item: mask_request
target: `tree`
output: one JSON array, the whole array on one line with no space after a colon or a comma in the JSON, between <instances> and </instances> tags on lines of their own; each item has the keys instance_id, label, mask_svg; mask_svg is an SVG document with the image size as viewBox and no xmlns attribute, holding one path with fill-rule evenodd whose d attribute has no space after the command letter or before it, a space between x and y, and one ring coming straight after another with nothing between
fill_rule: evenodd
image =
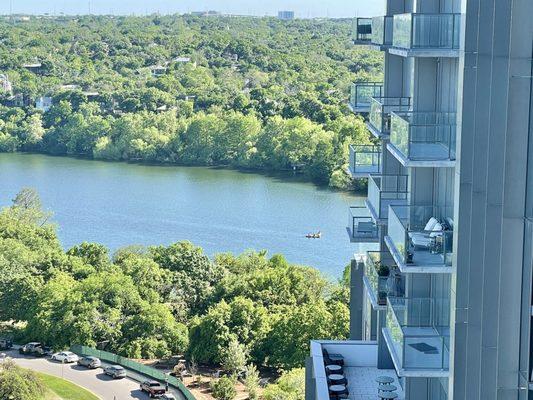
<instances>
[{"instance_id":1,"label":"tree","mask_svg":"<svg viewBox=\"0 0 533 400\"><path fill-rule=\"evenodd\" d=\"M236 382L234 377L223 377L219 379L212 382L211 387L213 397L218 400L233 400L236 396L237 393L235 387Z\"/></svg>"},{"instance_id":2,"label":"tree","mask_svg":"<svg viewBox=\"0 0 533 400\"><path fill-rule=\"evenodd\" d=\"M318 302L306 304L300 307L286 309L280 313L279 317L273 324L272 328L263 344L265 353L268 354L268 363L272 365L287 369L302 366L306 356L309 352L309 342L314 339L346 339L349 332L349 311L347 306L336 302L327 305L323 300Z\"/></svg>"},{"instance_id":3,"label":"tree","mask_svg":"<svg viewBox=\"0 0 533 400\"><path fill-rule=\"evenodd\" d=\"M268 385L263 394L263 398L266 400L304 400L305 396L305 370L302 368L284 372L275 384Z\"/></svg>"},{"instance_id":4,"label":"tree","mask_svg":"<svg viewBox=\"0 0 533 400\"><path fill-rule=\"evenodd\" d=\"M249 400L257 400L259 397L258 391L260 382L260 378L259 373L255 365L251 364L246 367L246 373L244 383L246 389L248 393Z\"/></svg>"},{"instance_id":5,"label":"tree","mask_svg":"<svg viewBox=\"0 0 533 400\"><path fill-rule=\"evenodd\" d=\"M46 389L36 374L32 371L20 368L13 361L5 360L0 364L0 399L21 400L38 400L43 399L46 391Z\"/></svg>"},{"instance_id":6,"label":"tree","mask_svg":"<svg viewBox=\"0 0 533 400\"><path fill-rule=\"evenodd\" d=\"M245 369L247 361L247 353L245 348L234 338L232 338L229 343L227 347L224 351L222 357L222 364L224 369L234 374L242 373Z\"/></svg>"}]
</instances>

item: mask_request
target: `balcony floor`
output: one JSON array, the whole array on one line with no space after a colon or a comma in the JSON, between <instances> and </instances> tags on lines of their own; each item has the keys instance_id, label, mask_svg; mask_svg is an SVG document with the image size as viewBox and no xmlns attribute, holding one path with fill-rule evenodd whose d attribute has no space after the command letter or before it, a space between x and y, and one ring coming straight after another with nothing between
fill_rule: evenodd
<instances>
[{"instance_id":1,"label":"balcony floor","mask_svg":"<svg viewBox=\"0 0 533 400\"><path fill-rule=\"evenodd\" d=\"M449 149L444 145L437 143L412 143L409 150L411 154L407 157L392 144L390 143L386 146L392 154L397 158L400 163L406 167L453 167L455 164L455 160L450 160L450 156Z\"/></svg>"},{"instance_id":2,"label":"balcony floor","mask_svg":"<svg viewBox=\"0 0 533 400\"><path fill-rule=\"evenodd\" d=\"M375 380L378 376L389 376L396 380L392 384L398 388L397 392L398 396L397 400L404 400L405 397L394 370L382 370L372 367L345 367L345 372L348 382L348 388L350 393L349 398L352 400L376 400L378 391L377 389L378 385Z\"/></svg>"},{"instance_id":3,"label":"balcony floor","mask_svg":"<svg viewBox=\"0 0 533 400\"><path fill-rule=\"evenodd\" d=\"M413 262L408 264L404 262L402 257L396 248L392 240L389 236L385 236L385 242L401 272L408 273L451 273L451 266L444 264L444 259L443 255L439 253L435 254L432 253L428 250L417 248L413 251Z\"/></svg>"},{"instance_id":4,"label":"balcony floor","mask_svg":"<svg viewBox=\"0 0 533 400\"><path fill-rule=\"evenodd\" d=\"M360 166L355 168L354 170L350 169L349 170L350 175L354 178L368 178L369 173L370 174L376 174L380 173L380 166L378 165L368 165L364 166Z\"/></svg>"}]
</instances>

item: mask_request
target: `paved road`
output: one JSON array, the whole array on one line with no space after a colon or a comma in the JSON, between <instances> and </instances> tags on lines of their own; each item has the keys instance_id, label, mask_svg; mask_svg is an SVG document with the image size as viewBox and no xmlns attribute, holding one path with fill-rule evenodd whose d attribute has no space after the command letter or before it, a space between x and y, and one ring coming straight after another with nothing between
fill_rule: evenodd
<instances>
[{"instance_id":1,"label":"paved road","mask_svg":"<svg viewBox=\"0 0 533 400\"><path fill-rule=\"evenodd\" d=\"M53 361L48 358L38 358L26 356L22 356L16 351L9 351L4 353L22 367L63 378L70 381L91 391L103 400L149 399L149 397L139 389L139 383L130 378L115 380L103 374L102 369L91 370L72 364L63 364Z\"/></svg>"}]
</instances>

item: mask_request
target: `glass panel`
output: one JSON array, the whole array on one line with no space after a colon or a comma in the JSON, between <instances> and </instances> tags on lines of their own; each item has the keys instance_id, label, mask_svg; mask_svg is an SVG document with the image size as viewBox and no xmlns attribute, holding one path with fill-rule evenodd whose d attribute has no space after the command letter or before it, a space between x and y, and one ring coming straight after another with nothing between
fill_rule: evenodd
<instances>
[{"instance_id":1,"label":"glass panel","mask_svg":"<svg viewBox=\"0 0 533 400\"><path fill-rule=\"evenodd\" d=\"M442 49L459 49L460 25L460 14L400 14L394 16L393 46L408 49L415 48Z\"/></svg>"},{"instance_id":2,"label":"glass panel","mask_svg":"<svg viewBox=\"0 0 533 400\"><path fill-rule=\"evenodd\" d=\"M385 17L379 16L381 17L374 17L372 20L372 38L371 42L374 44L382 45L384 44L385 34Z\"/></svg>"},{"instance_id":3,"label":"glass panel","mask_svg":"<svg viewBox=\"0 0 533 400\"><path fill-rule=\"evenodd\" d=\"M423 112L411 113L397 113L393 112L391 119L391 128L390 139L392 144L409 160L433 161L444 160L455 160L456 113Z\"/></svg>"},{"instance_id":4,"label":"glass panel","mask_svg":"<svg viewBox=\"0 0 533 400\"><path fill-rule=\"evenodd\" d=\"M393 27L393 46L401 48L411 48L411 34L412 18L412 14L400 14L394 16Z\"/></svg>"},{"instance_id":5,"label":"glass panel","mask_svg":"<svg viewBox=\"0 0 533 400\"><path fill-rule=\"evenodd\" d=\"M388 295L397 296L403 296L404 290L404 284L401 273L400 274L391 255L387 252L369 251L367 254L365 265L365 275L370 286L379 305L386 305L386 300Z\"/></svg>"},{"instance_id":6,"label":"glass panel","mask_svg":"<svg viewBox=\"0 0 533 400\"><path fill-rule=\"evenodd\" d=\"M374 129L383 134L389 134L391 126L391 112L408 112L410 109L410 97L374 97L372 99L369 120Z\"/></svg>"},{"instance_id":7,"label":"glass panel","mask_svg":"<svg viewBox=\"0 0 533 400\"><path fill-rule=\"evenodd\" d=\"M351 87L350 100L352 107L370 107L371 99L373 97L381 97L382 93L383 86L382 82L363 82L359 83L353 83Z\"/></svg>"},{"instance_id":8,"label":"glass panel","mask_svg":"<svg viewBox=\"0 0 533 400\"><path fill-rule=\"evenodd\" d=\"M353 38L359 41L370 41L372 34L372 18L357 18L354 22L353 31Z\"/></svg>"},{"instance_id":9,"label":"glass panel","mask_svg":"<svg viewBox=\"0 0 533 400\"><path fill-rule=\"evenodd\" d=\"M371 103L371 107L370 111L369 120L370 124L377 130L381 132L382 130L382 106L380 102L374 98L372 98Z\"/></svg>"},{"instance_id":10,"label":"glass panel","mask_svg":"<svg viewBox=\"0 0 533 400\"><path fill-rule=\"evenodd\" d=\"M350 145L349 161L350 163L350 171L355 174L360 173L379 173L381 164L381 146L367 145Z\"/></svg>"},{"instance_id":11,"label":"glass panel","mask_svg":"<svg viewBox=\"0 0 533 400\"><path fill-rule=\"evenodd\" d=\"M349 207L349 222L348 229L349 229L351 238L356 239L378 239L378 227L370 216L367 208L363 206L360 207Z\"/></svg>"},{"instance_id":12,"label":"glass panel","mask_svg":"<svg viewBox=\"0 0 533 400\"><path fill-rule=\"evenodd\" d=\"M395 350L402 361L403 369L433 369L440 370L449 368L449 299L415 298L404 298L388 297L387 326L392 337ZM446 310L447 320L443 321L439 310Z\"/></svg>"},{"instance_id":13,"label":"glass panel","mask_svg":"<svg viewBox=\"0 0 533 400\"><path fill-rule=\"evenodd\" d=\"M369 178L368 193L368 200L380 219L385 219L388 215L388 209L389 205L405 205L407 201L407 189L408 179L407 175L374 175Z\"/></svg>"}]
</instances>

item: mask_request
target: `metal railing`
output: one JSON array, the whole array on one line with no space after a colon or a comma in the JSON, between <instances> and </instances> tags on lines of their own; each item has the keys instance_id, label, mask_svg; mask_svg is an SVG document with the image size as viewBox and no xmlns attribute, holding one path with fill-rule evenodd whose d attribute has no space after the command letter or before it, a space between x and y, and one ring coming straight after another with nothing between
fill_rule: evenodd
<instances>
[{"instance_id":1,"label":"metal railing","mask_svg":"<svg viewBox=\"0 0 533 400\"><path fill-rule=\"evenodd\" d=\"M356 82L352 84L350 94L350 104L353 109L364 108L370 109L371 102L371 98L376 97L381 97L383 92L383 82Z\"/></svg>"},{"instance_id":2,"label":"metal railing","mask_svg":"<svg viewBox=\"0 0 533 400\"><path fill-rule=\"evenodd\" d=\"M382 148L378 145L349 145L349 169L352 174L362 174L381 173L381 166Z\"/></svg>"},{"instance_id":3,"label":"metal railing","mask_svg":"<svg viewBox=\"0 0 533 400\"><path fill-rule=\"evenodd\" d=\"M369 120L370 125L381 135L389 135L391 126L391 112L408 112L411 108L411 97L372 97L371 102Z\"/></svg>"},{"instance_id":4,"label":"metal railing","mask_svg":"<svg viewBox=\"0 0 533 400\"><path fill-rule=\"evenodd\" d=\"M401 361L403 369L432 370L449 370L449 330L450 304L449 299L417 298L400 298L389 296L387 300L387 327L396 353Z\"/></svg>"},{"instance_id":5,"label":"metal railing","mask_svg":"<svg viewBox=\"0 0 533 400\"><path fill-rule=\"evenodd\" d=\"M391 45L393 40L393 16L379 16L372 18L372 36L371 43L377 45Z\"/></svg>"},{"instance_id":6,"label":"metal railing","mask_svg":"<svg viewBox=\"0 0 533 400\"><path fill-rule=\"evenodd\" d=\"M453 241L453 227L449 223L453 214L453 207L391 205L388 215L388 236L396 253L404 264L415 266L419 265L430 266L450 266L452 261ZM438 221L429 231L425 229L432 218Z\"/></svg>"},{"instance_id":7,"label":"metal railing","mask_svg":"<svg viewBox=\"0 0 533 400\"><path fill-rule=\"evenodd\" d=\"M160 381L162 383L167 383L179 390L186 400L195 400L195 398L189 390L184 385L180 380L173 376L168 375L154 368L141 364L119 355L85 346L77 345L71 346L71 351L77 354L87 356L93 356L105 361L120 365L126 368L150 378Z\"/></svg>"},{"instance_id":8,"label":"metal railing","mask_svg":"<svg viewBox=\"0 0 533 400\"><path fill-rule=\"evenodd\" d=\"M393 28L393 46L398 48L409 49L458 49L460 44L460 29L461 15L454 13L421 14L415 13L408 13L394 15Z\"/></svg>"},{"instance_id":9,"label":"metal railing","mask_svg":"<svg viewBox=\"0 0 533 400\"><path fill-rule=\"evenodd\" d=\"M370 42L372 35L372 18L355 18L353 22L353 39L357 42Z\"/></svg>"},{"instance_id":10,"label":"metal railing","mask_svg":"<svg viewBox=\"0 0 533 400\"><path fill-rule=\"evenodd\" d=\"M418 161L432 161L455 160L456 128L456 113L444 112L393 112L392 111L391 119L390 143L396 147L407 159Z\"/></svg>"},{"instance_id":11,"label":"metal railing","mask_svg":"<svg viewBox=\"0 0 533 400\"><path fill-rule=\"evenodd\" d=\"M387 219L390 205L403 205L407 204L408 194L408 175L381 175L371 175L368 181L368 190L367 199L369 204L371 205L379 219Z\"/></svg>"}]
</instances>

